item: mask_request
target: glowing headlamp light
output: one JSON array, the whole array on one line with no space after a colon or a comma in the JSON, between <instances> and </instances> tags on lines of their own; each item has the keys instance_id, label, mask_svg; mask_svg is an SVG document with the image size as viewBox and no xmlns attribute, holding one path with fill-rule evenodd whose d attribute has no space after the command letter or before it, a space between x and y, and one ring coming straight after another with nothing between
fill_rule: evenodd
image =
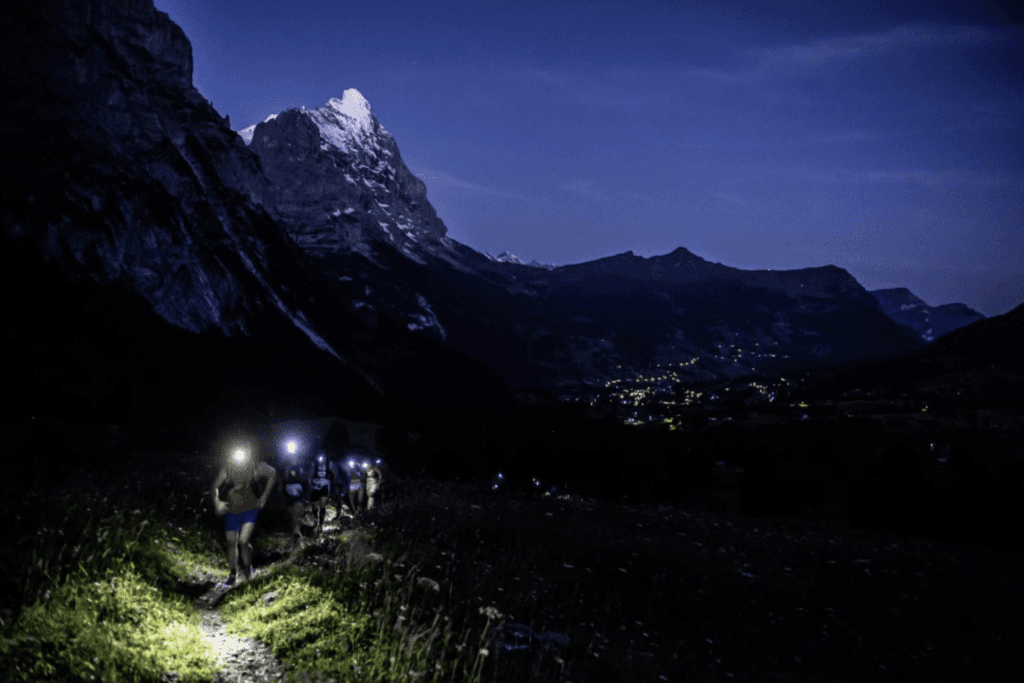
<instances>
[{"instance_id":1,"label":"glowing headlamp light","mask_svg":"<svg viewBox=\"0 0 1024 683\"><path fill-rule=\"evenodd\" d=\"M289 454L294 454L297 452L298 446L297 442L295 440L291 440L286 443L286 449Z\"/></svg>"},{"instance_id":2,"label":"glowing headlamp light","mask_svg":"<svg viewBox=\"0 0 1024 683\"><path fill-rule=\"evenodd\" d=\"M243 448L237 448L234 452L232 457L234 461L238 462L242 462L246 459L247 455L247 451Z\"/></svg>"}]
</instances>

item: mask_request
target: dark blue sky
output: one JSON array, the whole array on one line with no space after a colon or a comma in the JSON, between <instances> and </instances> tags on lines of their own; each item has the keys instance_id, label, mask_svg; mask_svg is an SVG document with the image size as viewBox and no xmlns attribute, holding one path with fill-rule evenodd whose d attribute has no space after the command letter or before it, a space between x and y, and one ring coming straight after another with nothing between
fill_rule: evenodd
<instances>
[{"instance_id":1,"label":"dark blue sky","mask_svg":"<svg viewBox=\"0 0 1024 683\"><path fill-rule=\"evenodd\" d=\"M584 261L630 250L647 257L684 246L704 258L742 268L783 269L834 264L847 269L867 288L906 286L931 305L961 301L990 316L1024 302L1024 25L1005 5L956 2L602 2L593 0L388 2L155 0L185 31L193 44L196 86L238 130L290 107L320 107L350 87L360 91L397 142L408 167L427 182L428 196L455 239L479 250L559 264Z\"/></svg>"}]
</instances>

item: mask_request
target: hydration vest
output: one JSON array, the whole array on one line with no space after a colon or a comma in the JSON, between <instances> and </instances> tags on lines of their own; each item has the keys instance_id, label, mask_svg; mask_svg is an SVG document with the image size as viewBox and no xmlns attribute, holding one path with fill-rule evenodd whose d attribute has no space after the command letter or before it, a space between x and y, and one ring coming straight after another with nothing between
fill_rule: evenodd
<instances>
[{"instance_id":1,"label":"hydration vest","mask_svg":"<svg viewBox=\"0 0 1024 683\"><path fill-rule=\"evenodd\" d=\"M333 478L328 463L324 461L317 460L314 465L312 476L310 479L310 485L312 489L317 490L325 489L328 494L330 493Z\"/></svg>"},{"instance_id":2,"label":"hydration vest","mask_svg":"<svg viewBox=\"0 0 1024 683\"><path fill-rule=\"evenodd\" d=\"M305 494L307 488L307 484L305 480L299 477L298 472L293 475L291 475L284 481L284 491L288 497L296 499L302 498Z\"/></svg>"}]
</instances>

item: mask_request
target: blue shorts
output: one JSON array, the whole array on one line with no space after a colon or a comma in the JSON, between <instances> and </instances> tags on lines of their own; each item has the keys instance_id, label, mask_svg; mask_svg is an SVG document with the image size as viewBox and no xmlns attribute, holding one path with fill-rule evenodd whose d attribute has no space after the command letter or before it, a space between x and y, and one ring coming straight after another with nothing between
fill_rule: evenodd
<instances>
[{"instance_id":1,"label":"blue shorts","mask_svg":"<svg viewBox=\"0 0 1024 683\"><path fill-rule=\"evenodd\" d=\"M259 508L255 508L238 514L228 513L224 514L224 530L229 531L240 532L241 528L244 523L251 523L255 524L259 512Z\"/></svg>"}]
</instances>

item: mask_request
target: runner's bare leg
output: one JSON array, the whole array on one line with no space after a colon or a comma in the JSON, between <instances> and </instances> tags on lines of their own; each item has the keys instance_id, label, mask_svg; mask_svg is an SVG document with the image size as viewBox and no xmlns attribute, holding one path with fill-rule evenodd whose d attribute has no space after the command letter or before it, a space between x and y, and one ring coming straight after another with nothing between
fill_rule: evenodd
<instances>
[{"instance_id":1,"label":"runner's bare leg","mask_svg":"<svg viewBox=\"0 0 1024 683\"><path fill-rule=\"evenodd\" d=\"M240 549L242 567L246 569L251 568L252 553L253 549L250 541L253 534L255 525L251 522L242 523L241 530L238 535L238 542Z\"/></svg>"},{"instance_id":2,"label":"runner's bare leg","mask_svg":"<svg viewBox=\"0 0 1024 683\"><path fill-rule=\"evenodd\" d=\"M227 553L230 572L233 575L237 573L238 565L238 547L239 533L235 531L225 531L225 535L227 544Z\"/></svg>"}]
</instances>

